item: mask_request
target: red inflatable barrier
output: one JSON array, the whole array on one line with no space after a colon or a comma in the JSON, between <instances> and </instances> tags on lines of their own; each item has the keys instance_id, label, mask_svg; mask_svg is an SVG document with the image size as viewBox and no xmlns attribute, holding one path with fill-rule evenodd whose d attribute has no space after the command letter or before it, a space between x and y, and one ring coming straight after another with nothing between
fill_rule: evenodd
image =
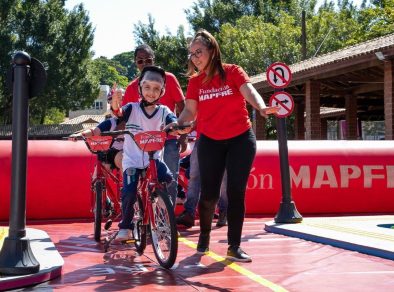
<instances>
[{"instance_id":1,"label":"red inflatable barrier","mask_svg":"<svg viewBox=\"0 0 394 292\"><path fill-rule=\"evenodd\" d=\"M354 213L394 213L394 141L288 141L292 196L301 214ZM87 149L83 142L57 141L29 141L28 147L27 198L27 219L91 218L90 207L90 179L96 158ZM276 214L282 196L278 145L276 141L259 141L257 155L249 178L246 199L246 214ZM9 215L11 172L11 141L0 141L0 220L8 220Z\"/></svg>"},{"instance_id":2,"label":"red inflatable barrier","mask_svg":"<svg viewBox=\"0 0 394 292\"><path fill-rule=\"evenodd\" d=\"M291 188L292 196L301 214L344 213L383 213L394 212L394 141L288 141ZM247 213L271 213L277 211L282 196L279 162L278 146L277 142L267 141L259 141L257 154L248 184L247 197Z\"/></svg>"}]
</instances>

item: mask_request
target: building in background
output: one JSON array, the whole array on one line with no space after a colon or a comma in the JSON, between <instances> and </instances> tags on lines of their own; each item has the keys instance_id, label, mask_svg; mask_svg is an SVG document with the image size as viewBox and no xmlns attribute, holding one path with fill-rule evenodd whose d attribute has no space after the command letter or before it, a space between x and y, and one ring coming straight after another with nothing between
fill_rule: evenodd
<instances>
[{"instance_id":1,"label":"building in background","mask_svg":"<svg viewBox=\"0 0 394 292\"><path fill-rule=\"evenodd\" d=\"M100 85L100 90L98 98L95 100L91 108L73 111L69 111L69 119L73 119L80 116L87 115L91 116L92 115L104 115L109 112L110 106L107 102L107 98L108 94L110 91L110 87L107 85Z\"/></svg>"}]
</instances>

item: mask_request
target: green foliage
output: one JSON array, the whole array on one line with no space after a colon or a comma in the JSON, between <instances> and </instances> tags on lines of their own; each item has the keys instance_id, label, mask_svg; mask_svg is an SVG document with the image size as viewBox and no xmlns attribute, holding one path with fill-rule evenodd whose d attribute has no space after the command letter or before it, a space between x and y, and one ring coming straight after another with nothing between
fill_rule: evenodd
<instances>
[{"instance_id":1,"label":"green foliage","mask_svg":"<svg viewBox=\"0 0 394 292\"><path fill-rule=\"evenodd\" d=\"M98 93L98 78L89 68L92 55L90 49L93 43L93 29L88 16L82 5L77 6L71 11L64 9L64 1L58 0L41 0L29 1L15 0L15 1L1 1L0 36L0 65L2 76L4 71L8 69L13 52L20 50L26 51L33 57L41 61L46 67L48 78L44 92L38 97L29 102L31 123L43 123L49 109L56 108L63 112L73 109L84 107L91 104ZM11 104L13 98L4 91L4 79L1 79L0 94L0 111L3 123L11 123L11 112L7 110ZM11 3L8 7L6 2Z\"/></svg>"},{"instance_id":2,"label":"green foliage","mask_svg":"<svg viewBox=\"0 0 394 292\"><path fill-rule=\"evenodd\" d=\"M147 43L155 51L155 64L174 74L177 78L183 88L186 88L187 80L184 74L186 72L187 56L187 41L185 35L183 26L179 27L176 35L171 35L170 33L161 37L154 27L154 21L149 15L149 24L143 24L140 22L135 27L134 33L137 44Z\"/></svg>"},{"instance_id":3,"label":"green foliage","mask_svg":"<svg viewBox=\"0 0 394 292\"><path fill-rule=\"evenodd\" d=\"M127 69L118 62L114 60L110 60L104 57L100 57L92 61L92 68L98 76L100 84L108 85L111 86L115 83L121 87L126 88L128 84L128 79L125 75L127 74Z\"/></svg>"},{"instance_id":4,"label":"green foliage","mask_svg":"<svg viewBox=\"0 0 394 292\"><path fill-rule=\"evenodd\" d=\"M65 113L56 108L49 108L47 112L45 117L44 118L44 124L59 124L64 121L66 115L65 114Z\"/></svg>"},{"instance_id":5,"label":"green foliage","mask_svg":"<svg viewBox=\"0 0 394 292\"><path fill-rule=\"evenodd\" d=\"M357 20L359 22L360 26L357 37L358 40L363 41L391 33L394 31L394 1L390 0L390 1L373 1L376 6L367 7L359 12Z\"/></svg>"},{"instance_id":6,"label":"green foliage","mask_svg":"<svg viewBox=\"0 0 394 292\"><path fill-rule=\"evenodd\" d=\"M300 45L297 40L300 34L300 28L294 25L295 19L283 12L278 16L283 20L277 25L264 22L262 17L246 16L239 18L235 26L228 24L223 25L218 36L226 63L235 63L243 67L249 75L254 75L264 72L269 65L276 61L282 61L290 64L298 61L300 57Z\"/></svg>"},{"instance_id":7,"label":"green foliage","mask_svg":"<svg viewBox=\"0 0 394 292\"><path fill-rule=\"evenodd\" d=\"M194 30L198 30L199 28L203 28L214 34L221 32L221 27L225 24L235 25L238 19L244 16L260 16L263 22L268 23L277 24L282 20L277 16L283 12L294 17L299 25L301 17L301 10L303 9L308 13L313 13L317 0L287 0L283 1L269 0L199 0L190 8L185 10L188 20Z\"/></svg>"},{"instance_id":8,"label":"green foliage","mask_svg":"<svg viewBox=\"0 0 394 292\"><path fill-rule=\"evenodd\" d=\"M135 64L134 63L134 52L125 52L114 56L112 59L114 61L120 62L118 63L125 68L126 68L126 72L125 76L126 76L128 80L130 80L134 79L137 73L137 68Z\"/></svg>"}]
</instances>

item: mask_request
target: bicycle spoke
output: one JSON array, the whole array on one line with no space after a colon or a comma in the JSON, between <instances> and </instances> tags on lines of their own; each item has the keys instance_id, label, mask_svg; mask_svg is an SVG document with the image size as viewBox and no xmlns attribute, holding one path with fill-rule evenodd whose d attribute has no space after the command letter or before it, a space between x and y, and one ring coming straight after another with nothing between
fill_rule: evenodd
<instances>
[{"instance_id":1,"label":"bicycle spoke","mask_svg":"<svg viewBox=\"0 0 394 292\"><path fill-rule=\"evenodd\" d=\"M157 259L162 266L166 268L170 268L174 264L176 257L178 245L177 244L177 234L176 230L175 217L173 211L172 205L166 192L160 192L155 200L152 204L153 213L154 215L155 227L151 227L152 242L155 254Z\"/></svg>"}]
</instances>

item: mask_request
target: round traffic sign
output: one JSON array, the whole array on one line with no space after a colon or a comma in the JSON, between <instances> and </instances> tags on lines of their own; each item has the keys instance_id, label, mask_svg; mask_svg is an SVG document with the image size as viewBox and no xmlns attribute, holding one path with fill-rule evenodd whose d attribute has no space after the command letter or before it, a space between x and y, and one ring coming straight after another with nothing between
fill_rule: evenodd
<instances>
[{"instance_id":1,"label":"round traffic sign","mask_svg":"<svg viewBox=\"0 0 394 292\"><path fill-rule=\"evenodd\" d=\"M291 81L292 75L290 69L286 64L278 62L277 62L270 65L267 70L266 73L267 80L272 87L277 88L283 88L287 86L288 86Z\"/></svg>"},{"instance_id":2,"label":"round traffic sign","mask_svg":"<svg viewBox=\"0 0 394 292\"><path fill-rule=\"evenodd\" d=\"M280 91L282 92L276 92L270 97L269 104L271 106L279 106L280 110L279 108L278 112L274 114L278 117L285 117L289 116L292 112L294 108L294 101L291 95L285 92Z\"/></svg>"}]
</instances>

